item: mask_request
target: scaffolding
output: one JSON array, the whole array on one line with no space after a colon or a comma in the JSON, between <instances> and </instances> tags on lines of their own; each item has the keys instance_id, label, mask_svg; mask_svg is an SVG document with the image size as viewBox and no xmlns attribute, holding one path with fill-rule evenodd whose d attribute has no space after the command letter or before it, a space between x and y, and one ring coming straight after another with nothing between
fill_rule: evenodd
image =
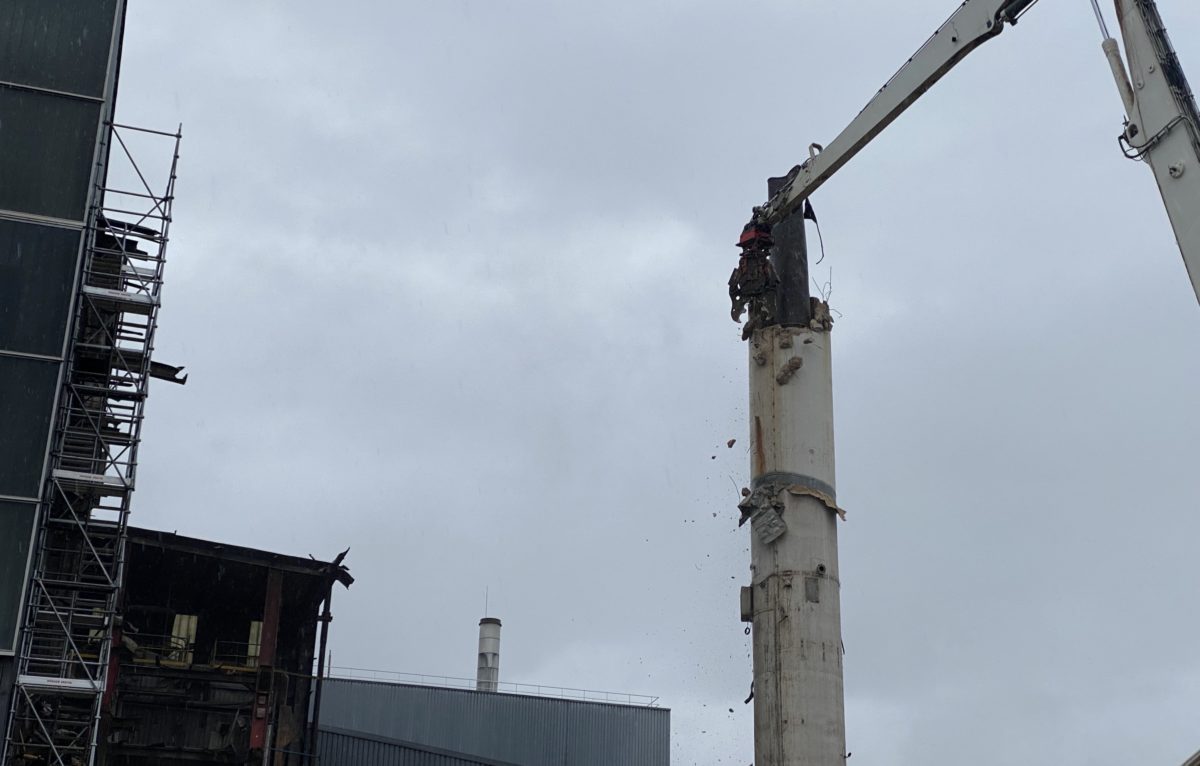
<instances>
[{"instance_id":1,"label":"scaffolding","mask_svg":"<svg viewBox=\"0 0 1200 766\"><path fill-rule=\"evenodd\" d=\"M41 763L59 766L90 766L95 762L104 705L111 693L112 647L120 642L119 595L124 571L127 521L136 478L138 445L147 394L181 135L110 123L106 129L108 163L104 181L92 196L69 343L55 418L50 468L39 512L34 558L17 657L17 682L8 718L5 764ZM154 189L130 148L135 139L157 143L168 168L164 185Z\"/></svg>"}]
</instances>

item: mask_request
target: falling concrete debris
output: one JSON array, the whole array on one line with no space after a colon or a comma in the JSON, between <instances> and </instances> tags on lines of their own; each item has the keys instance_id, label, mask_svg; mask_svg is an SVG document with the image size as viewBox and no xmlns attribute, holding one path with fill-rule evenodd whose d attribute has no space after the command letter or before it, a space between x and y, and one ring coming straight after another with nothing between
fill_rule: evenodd
<instances>
[{"instance_id":1,"label":"falling concrete debris","mask_svg":"<svg viewBox=\"0 0 1200 766\"><path fill-rule=\"evenodd\" d=\"M787 525L782 516L784 505L779 496L780 488L773 484L765 484L750 492L743 490L743 499L738 506L741 513L739 527L749 520L753 531L763 544L770 544L787 532Z\"/></svg>"}]
</instances>

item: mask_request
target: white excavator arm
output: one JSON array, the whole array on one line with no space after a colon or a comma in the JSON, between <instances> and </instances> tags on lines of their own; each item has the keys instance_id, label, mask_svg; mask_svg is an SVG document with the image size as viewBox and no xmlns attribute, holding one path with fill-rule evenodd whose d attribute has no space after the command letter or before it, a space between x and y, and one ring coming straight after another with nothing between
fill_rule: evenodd
<instances>
[{"instance_id":1,"label":"white excavator arm","mask_svg":"<svg viewBox=\"0 0 1200 766\"><path fill-rule=\"evenodd\" d=\"M1195 102L1153 0L1115 0L1129 67L1122 62L1117 43L1106 35L1103 48L1112 68L1128 117L1121 141L1129 158L1147 161L1153 170L1198 301L1200 297L1200 123ZM764 205L755 209L755 222L771 226L798 211L816 190L970 52L1014 23L1036 0L965 0L958 9L879 91L847 127L827 146L811 145L809 159L789 172L785 185Z\"/></svg>"},{"instance_id":2,"label":"white excavator arm","mask_svg":"<svg viewBox=\"0 0 1200 766\"><path fill-rule=\"evenodd\" d=\"M1019 15L1038 0L965 0L954 13L879 91L846 128L826 148L813 144L810 148L810 158L789 174L790 181L759 210L759 221L774 224L800 209L806 199L960 61L979 46L1002 32L1006 24L1015 24Z\"/></svg>"},{"instance_id":3,"label":"white excavator arm","mask_svg":"<svg viewBox=\"0 0 1200 766\"><path fill-rule=\"evenodd\" d=\"M1194 98L1153 0L1115 0L1128 64L1127 74L1113 67L1126 109L1127 125L1121 140L1128 157L1148 162L1153 171L1196 296L1200 301L1200 120ZM1105 40L1106 52L1115 48L1115 42Z\"/></svg>"}]
</instances>

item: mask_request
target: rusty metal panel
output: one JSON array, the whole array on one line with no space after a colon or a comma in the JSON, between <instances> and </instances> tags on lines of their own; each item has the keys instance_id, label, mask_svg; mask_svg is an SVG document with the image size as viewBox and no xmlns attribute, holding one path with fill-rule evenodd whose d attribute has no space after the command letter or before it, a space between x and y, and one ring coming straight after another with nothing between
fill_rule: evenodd
<instances>
[{"instance_id":1,"label":"rusty metal panel","mask_svg":"<svg viewBox=\"0 0 1200 766\"><path fill-rule=\"evenodd\" d=\"M282 574L279 570L269 569L267 579L261 627L259 653L257 658L258 670L258 678L255 690L255 700L251 718L250 748L261 749L267 744L269 717L273 692L273 675L282 601Z\"/></svg>"},{"instance_id":2,"label":"rusty metal panel","mask_svg":"<svg viewBox=\"0 0 1200 766\"><path fill-rule=\"evenodd\" d=\"M326 680L320 716L323 726L432 747L527 766L666 766L669 762L669 709L425 686L338 679Z\"/></svg>"}]
</instances>

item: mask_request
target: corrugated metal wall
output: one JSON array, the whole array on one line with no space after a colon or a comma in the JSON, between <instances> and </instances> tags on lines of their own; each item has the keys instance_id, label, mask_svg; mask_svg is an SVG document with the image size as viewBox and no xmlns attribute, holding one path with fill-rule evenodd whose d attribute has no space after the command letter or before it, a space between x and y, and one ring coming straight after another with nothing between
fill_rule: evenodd
<instances>
[{"instance_id":1,"label":"corrugated metal wall","mask_svg":"<svg viewBox=\"0 0 1200 766\"><path fill-rule=\"evenodd\" d=\"M321 766L507 766L499 761L479 760L385 739L360 736L323 728L320 733L319 748Z\"/></svg>"},{"instance_id":2,"label":"corrugated metal wall","mask_svg":"<svg viewBox=\"0 0 1200 766\"><path fill-rule=\"evenodd\" d=\"M669 709L631 706L425 686L333 679L325 682L320 721L323 726L434 747L475 756L531 766L666 766L669 762Z\"/></svg>"}]
</instances>

